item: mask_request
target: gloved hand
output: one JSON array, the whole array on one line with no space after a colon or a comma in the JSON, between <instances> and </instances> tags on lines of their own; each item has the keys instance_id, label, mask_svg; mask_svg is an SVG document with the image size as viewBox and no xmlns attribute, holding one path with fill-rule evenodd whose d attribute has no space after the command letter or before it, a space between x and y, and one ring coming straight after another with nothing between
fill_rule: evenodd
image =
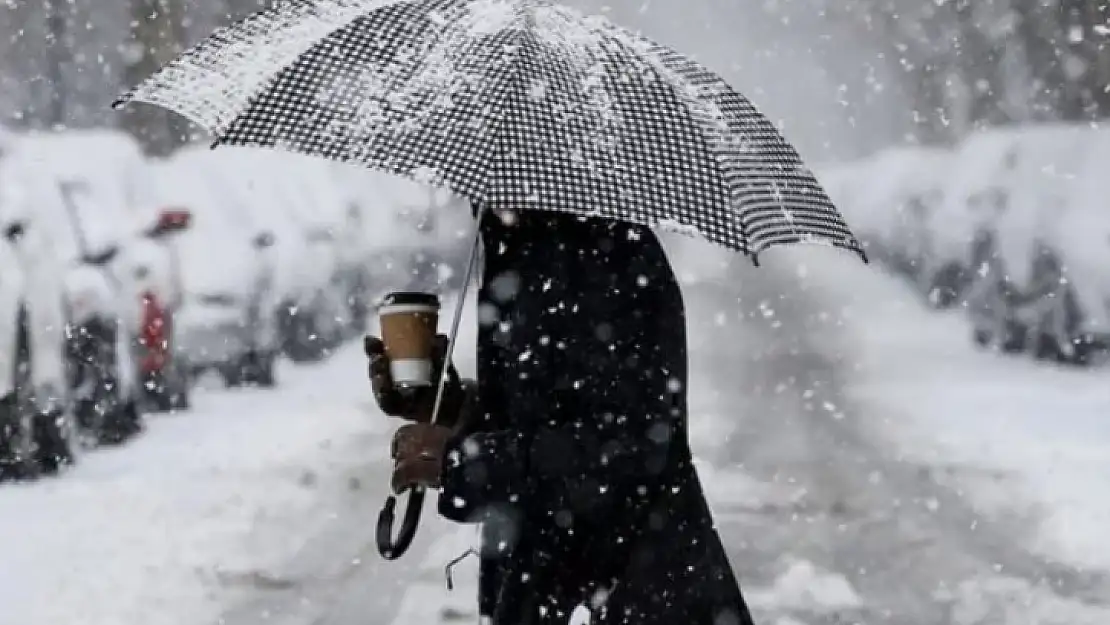
<instances>
[{"instance_id":1,"label":"gloved hand","mask_svg":"<svg viewBox=\"0 0 1110 625\"><path fill-rule=\"evenodd\" d=\"M454 432L451 428L427 423L414 423L401 426L394 436L391 455L395 462L391 483L394 493L399 494L412 487L436 488L440 487L440 480L443 458L448 440Z\"/></svg>"},{"instance_id":2,"label":"gloved hand","mask_svg":"<svg viewBox=\"0 0 1110 625\"><path fill-rule=\"evenodd\" d=\"M465 431L477 407L477 384L470 380L462 380L458 412L451 413L456 422L451 426L419 422L404 425L395 433L392 443L391 456L395 462L391 483L394 492L399 494L410 487L439 488L445 450L448 440L454 435Z\"/></svg>"},{"instance_id":3,"label":"gloved hand","mask_svg":"<svg viewBox=\"0 0 1110 625\"><path fill-rule=\"evenodd\" d=\"M430 423L437 389L448 346L448 338L444 335L436 335L433 350L433 386L402 391L394 385L390 371L390 364L383 342L377 336L367 335L364 340L364 350L369 360L368 372L375 399L380 409L387 415L421 423ZM452 428L458 423L466 400L466 390L453 364L449 362L444 390L444 395L437 424Z\"/></svg>"}]
</instances>

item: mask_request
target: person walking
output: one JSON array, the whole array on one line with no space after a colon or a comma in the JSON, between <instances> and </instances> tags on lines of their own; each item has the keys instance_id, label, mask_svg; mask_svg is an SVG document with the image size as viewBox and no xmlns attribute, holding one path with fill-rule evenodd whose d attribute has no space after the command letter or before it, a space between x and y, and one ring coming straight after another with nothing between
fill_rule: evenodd
<instances>
[{"instance_id":1,"label":"person walking","mask_svg":"<svg viewBox=\"0 0 1110 625\"><path fill-rule=\"evenodd\" d=\"M484 210L479 224L484 253L478 309L477 383L460 379L451 366L440 419L430 424L432 393L407 398L393 389L381 340L367 336L366 349L374 394L385 413L412 421L399 429L393 440L393 491L416 487L439 488L439 514L458 523L482 523L479 611L494 625L552 625L566 623L577 606L589 607L594 625L752 625L751 617L714 525L692 458L687 435L687 363L684 307L679 286L658 239L650 229L628 223L540 211Z\"/></svg>"}]
</instances>

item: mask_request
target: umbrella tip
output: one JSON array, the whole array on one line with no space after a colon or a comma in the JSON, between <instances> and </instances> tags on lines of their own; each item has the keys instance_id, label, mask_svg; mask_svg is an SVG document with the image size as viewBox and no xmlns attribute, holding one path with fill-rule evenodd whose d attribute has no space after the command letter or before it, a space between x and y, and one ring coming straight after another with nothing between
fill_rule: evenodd
<instances>
[{"instance_id":1,"label":"umbrella tip","mask_svg":"<svg viewBox=\"0 0 1110 625\"><path fill-rule=\"evenodd\" d=\"M135 96L135 91L128 91L119 95L111 104L111 108L117 110L122 108L132 102Z\"/></svg>"},{"instance_id":2,"label":"umbrella tip","mask_svg":"<svg viewBox=\"0 0 1110 625\"><path fill-rule=\"evenodd\" d=\"M753 252L748 255L754 267L760 267L760 261L759 263L758 253Z\"/></svg>"}]
</instances>

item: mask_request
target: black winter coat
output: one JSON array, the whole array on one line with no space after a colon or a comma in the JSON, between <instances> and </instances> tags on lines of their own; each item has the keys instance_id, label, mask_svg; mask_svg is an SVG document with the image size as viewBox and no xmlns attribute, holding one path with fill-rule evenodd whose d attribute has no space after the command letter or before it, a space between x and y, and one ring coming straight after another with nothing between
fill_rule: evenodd
<instances>
[{"instance_id":1,"label":"black winter coat","mask_svg":"<svg viewBox=\"0 0 1110 625\"><path fill-rule=\"evenodd\" d=\"M487 211L481 225L485 259L479 298L478 415L447 450L439 506L441 515L459 522L483 522L482 611L497 625L563 625L578 604L593 607L593 625L748 625L752 621L717 534L692 462L687 436L685 319L681 293L661 246L650 230L632 225L539 212L494 215Z\"/></svg>"}]
</instances>

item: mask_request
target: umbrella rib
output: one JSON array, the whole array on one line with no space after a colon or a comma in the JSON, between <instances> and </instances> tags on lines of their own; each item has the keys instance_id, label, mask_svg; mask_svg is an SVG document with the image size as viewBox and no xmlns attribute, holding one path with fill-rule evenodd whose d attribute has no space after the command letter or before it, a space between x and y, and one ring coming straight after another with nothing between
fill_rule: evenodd
<instances>
[{"instance_id":1,"label":"umbrella rib","mask_svg":"<svg viewBox=\"0 0 1110 625\"><path fill-rule=\"evenodd\" d=\"M673 73L678 80L663 80L686 106L699 127L706 131L706 124L718 124L724 128L707 128L711 132L722 132L728 135L745 134L746 130L735 130L731 124L742 121L728 111L759 113L754 106L718 76L668 47L615 25L608 24L619 44L641 52L651 70L668 78ZM727 151L723 154L713 148L706 137L702 137L712 155L726 187L733 190L727 199L730 211L737 204L744 204L735 195L750 192L739 190L729 179L733 177L744 179L762 174L771 185L771 190L755 190L757 195L768 191L773 197L782 194L779 177L775 175L776 169L789 177L788 168L805 169L798 155L764 118L753 130L757 135L764 133L777 138L786 150L783 155L785 162L767 168L766 154L755 158ZM778 220L798 238L815 237L837 241L836 232L798 228L796 221L803 216L787 208L787 203L803 201L813 185L820 191L820 184L807 172L797 172L802 188L794 190L788 185L787 192L794 197L776 200L773 208L779 212ZM743 251L757 261L757 251L769 246L747 238L750 233L743 214L736 214ZM691 107L690 101L706 104L708 119L702 119ZM679 90L684 83L696 88L706 88L707 92L690 94ZM849 234L850 245L867 260L857 239ZM834 211L828 218L833 225L842 220L831 205L826 209ZM725 150L732 150L725 139ZM815 207L818 213L826 212Z\"/></svg>"},{"instance_id":2,"label":"umbrella rib","mask_svg":"<svg viewBox=\"0 0 1110 625\"><path fill-rule=\"evenodd\" d=\"M722 189L730 189L724 165L704 134L702 124L692 110L685 104L686 98L678 89L678 85L664 74L663 70L673 71L665 65L665 61L657 56L656 51L670 51L666 47L614 25L609 25L615 35L611 40L619 46L624 53L634 58L641 58L646 61L645 66L655 75L657 82L663 84L671 93L682 110L690 119L697 132L692 133L699 144L710 158L716 171L718 181ZM734 222L739 231L740 242L743 247L741 252L748 256L758 265L758 261L754 253L749 249L745 226L742 220L738 218ZM637 39L648 46L649 50L642 54L625 39ZM727 208L731 209L731 199L728 192L722 192Z\"/></svg>"},{"instance_id":3,"label":"umbrella rib","mask_svg":"<svg viewBox=\"0 0 1110 625\"><path fill-rule=\"evenodd\" d=\"M519 49L510 63L511 69L506 71L506 84L511 85L521 74L521 62L522 56ZM506 115L503 113L497 116L495 123L490 126L489 138L493 145L498 145L501 132L504 128ZM512 89L505 88L499 96L490 100L497 106L490 106L491 111L505 111L502 105L511 97ZM489 179L491 172L487 171L481 201L483 205L488 199ZM523 28L514 31L517 39L522 39L530 32ZM494 152L491 156L497 156ZM491 161L496 160L491 157Z\"/></svg>"}]
</instances>

